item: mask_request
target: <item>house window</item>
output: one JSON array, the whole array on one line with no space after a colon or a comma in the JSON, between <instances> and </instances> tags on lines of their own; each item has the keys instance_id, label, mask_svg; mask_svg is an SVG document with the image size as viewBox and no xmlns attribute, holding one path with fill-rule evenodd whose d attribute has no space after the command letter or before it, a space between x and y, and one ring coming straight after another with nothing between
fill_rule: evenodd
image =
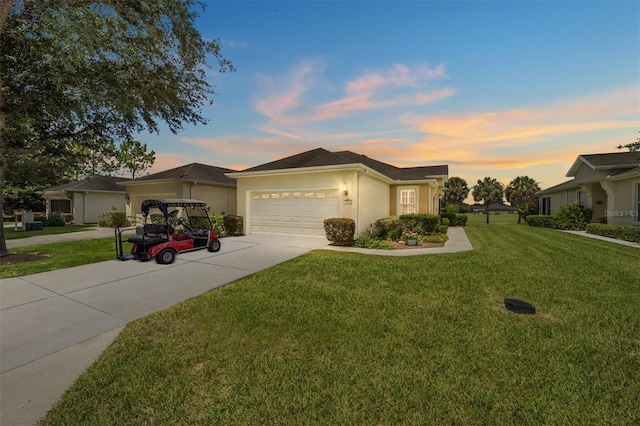
<instances>
[{"instance_id":1,"label":"house window","mask_svg":"<svg viewBox=\"0 0 640 426\"><path fill-rule=\"evenodd\" d=\"M399 214L406 214L417 213L417 201L416 188L404 188L399 190L399 203L400 207L399 210Z\"/></svg>"},{"instance_id":2,"label":"house window","mask_svg":"<svg viewBox=\"0 0 640 426\"><path fill-rule=\"evenodd\" d=\"M583 191L578 191L577 194L577 199L580 206L585 206L585 195Z\"/></svg>"},{"instance_id":3,"label":"house window","mask_svg":"<svg viewBox=\"0 0 640 426\"><path fill-rule=\"evenodd\" d=\"M543 197L542 200L542 212L540 212L544 215L549 215L551 214L551 210L550 206L551 202L551 197Z\"/></svg>"},{"instance_id":4,"label":"house window","mask_svg":"<svg viewBox=\"0 0 640 426\"><path fill-rule=\"evenodd\" d=\"M69 200L51 200L51 212L71 213L71 201Z\"/></svg>"}]
</instances>

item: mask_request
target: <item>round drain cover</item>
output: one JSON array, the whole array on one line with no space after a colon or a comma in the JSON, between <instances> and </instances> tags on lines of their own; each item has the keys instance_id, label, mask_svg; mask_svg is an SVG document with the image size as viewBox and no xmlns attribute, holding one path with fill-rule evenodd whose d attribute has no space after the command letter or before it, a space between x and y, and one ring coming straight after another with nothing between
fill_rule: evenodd
<instances>
[{"instance_id":1,"label":"round drain cover","mask_svg":"<svg viewBox=\"0 0 640 426\"><path fill-rule=\"evenodd\" d=\"M529 303L520 300L508 298L504 298L504 302L506 309L512 312L522 314L535 314L535 307Z\"/></svg>"}]
</instances>

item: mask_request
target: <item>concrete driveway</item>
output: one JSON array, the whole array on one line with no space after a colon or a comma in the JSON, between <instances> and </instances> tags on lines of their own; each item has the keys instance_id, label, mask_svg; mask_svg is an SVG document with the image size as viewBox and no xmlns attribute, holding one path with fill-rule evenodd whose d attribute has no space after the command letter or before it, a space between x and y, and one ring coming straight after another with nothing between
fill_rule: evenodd
<instances>
[{"instance_id":1,"label":"concrete driveway","mask_svg":"<svg viewBox=\"0 0 640 426\"><path fill-rule=\"evenodd\" d=\"M55 271L2 280L0 285L0 425L26 425L35 423L76 379L108 346L127 323L253 273L299 256L311 250L324 247L328 244L327 239L277 236L252 235L223 239L221 252L211 253L205 250L179 255L173 265L159 265L154 262L143 263L135 261L122 262L114 260Z\"/></svg>"}]
</instances>

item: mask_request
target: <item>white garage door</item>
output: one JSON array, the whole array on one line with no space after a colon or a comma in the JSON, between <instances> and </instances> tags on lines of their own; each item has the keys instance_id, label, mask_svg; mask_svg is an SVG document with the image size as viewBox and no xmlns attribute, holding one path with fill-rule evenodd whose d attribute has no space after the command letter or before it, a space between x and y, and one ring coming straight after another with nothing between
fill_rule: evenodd
<instances>
[{"instance_id":1,"label":"white garage door","mask_svg":"<svg viewBox=\"0 0 640 426\"><path fill-rule=\"evenodd\" d=\"M302 191L293 190L289 191L252 192L250 204L249 221L251 233L269 233L325 236L323 221L327 218L338 217L339 211L339 199L338 190L318 190Z\"/></svg>"}]
</instances>

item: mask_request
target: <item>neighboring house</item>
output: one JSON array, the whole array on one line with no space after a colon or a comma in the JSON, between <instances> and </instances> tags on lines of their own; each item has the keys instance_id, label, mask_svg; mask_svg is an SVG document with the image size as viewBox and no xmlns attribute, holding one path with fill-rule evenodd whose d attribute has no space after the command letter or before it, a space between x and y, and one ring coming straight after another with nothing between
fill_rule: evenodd
<instances>
[{"instance_id":1,"label":"neighboring house","mask_svg":"<svg viewBox=\"0 0 640 426\"><path fill-rule=\"evenodd\" d=\"M492 203L488 206L489 208L489 213L499 213L503 214L508 213L517 213L517 209L513 207L498 203ZM487 206L483 204L473 204L473 214L484 214L487 210Z\"/></svg>"},{"instance_id":2,"label":"neighboring house","mask_svg":"<svg viewBox=\"0 0 640 426\"><path fill-rule=\"evenodd\" d=\"M99 176L44 189L41 193L46 202L46 212L47 218L53 211L73 215L75 223L98 223L103 213L110 210L125 210L125 189L117 184L127 180L126 178L106 176Z\"/></svg>"},{"instance_id":3,"label":"neighboring house","mask_svg":"<svg viewBox=\"0 0 640 426\"><path fill-rule=\"evenodd\" d=\"M539 192L541 214L552 215L559 211L560 206L576 201L585 207L593 210L592 222L598 222L604 219L610 224L621 225L640 225L639 211L640 207L640 152L612 153L580 155L566 174L574 179Z\"/></svg>"},{"instance_id":4,"label":"neighboring house","mask_svg":"<svg viewBox=\"0 0 640 426\"><path fill-rule=\"evenodd\" d=\"M423 167L399 168L350 151L332 152L320 148L226 175L237 180L238 196L238 214L244 217L245 234L264 233L325 236L323 223L326 218L343 217L355 220L357 234L367 231L376 219L408 213L439 213L439 200L448 175L448 165Z\"/></svg>"},{"instance_id":5,"label":"neighboring house","mask_svg":"<svg viewBox=\"0 0 640 426\"><path fill-rule=\"evenodd\" d=\"M126 208L127 217L132 218L139 215L142 201L147 199L180 198L196 199L206 202L210 208L210 213L225 214L236 214L236 180L225 176L226 173L235 172L235 170L196 163L186 165L131 180L118 183L126 192L127 203Z\"/></svg>"}]
</instances>

